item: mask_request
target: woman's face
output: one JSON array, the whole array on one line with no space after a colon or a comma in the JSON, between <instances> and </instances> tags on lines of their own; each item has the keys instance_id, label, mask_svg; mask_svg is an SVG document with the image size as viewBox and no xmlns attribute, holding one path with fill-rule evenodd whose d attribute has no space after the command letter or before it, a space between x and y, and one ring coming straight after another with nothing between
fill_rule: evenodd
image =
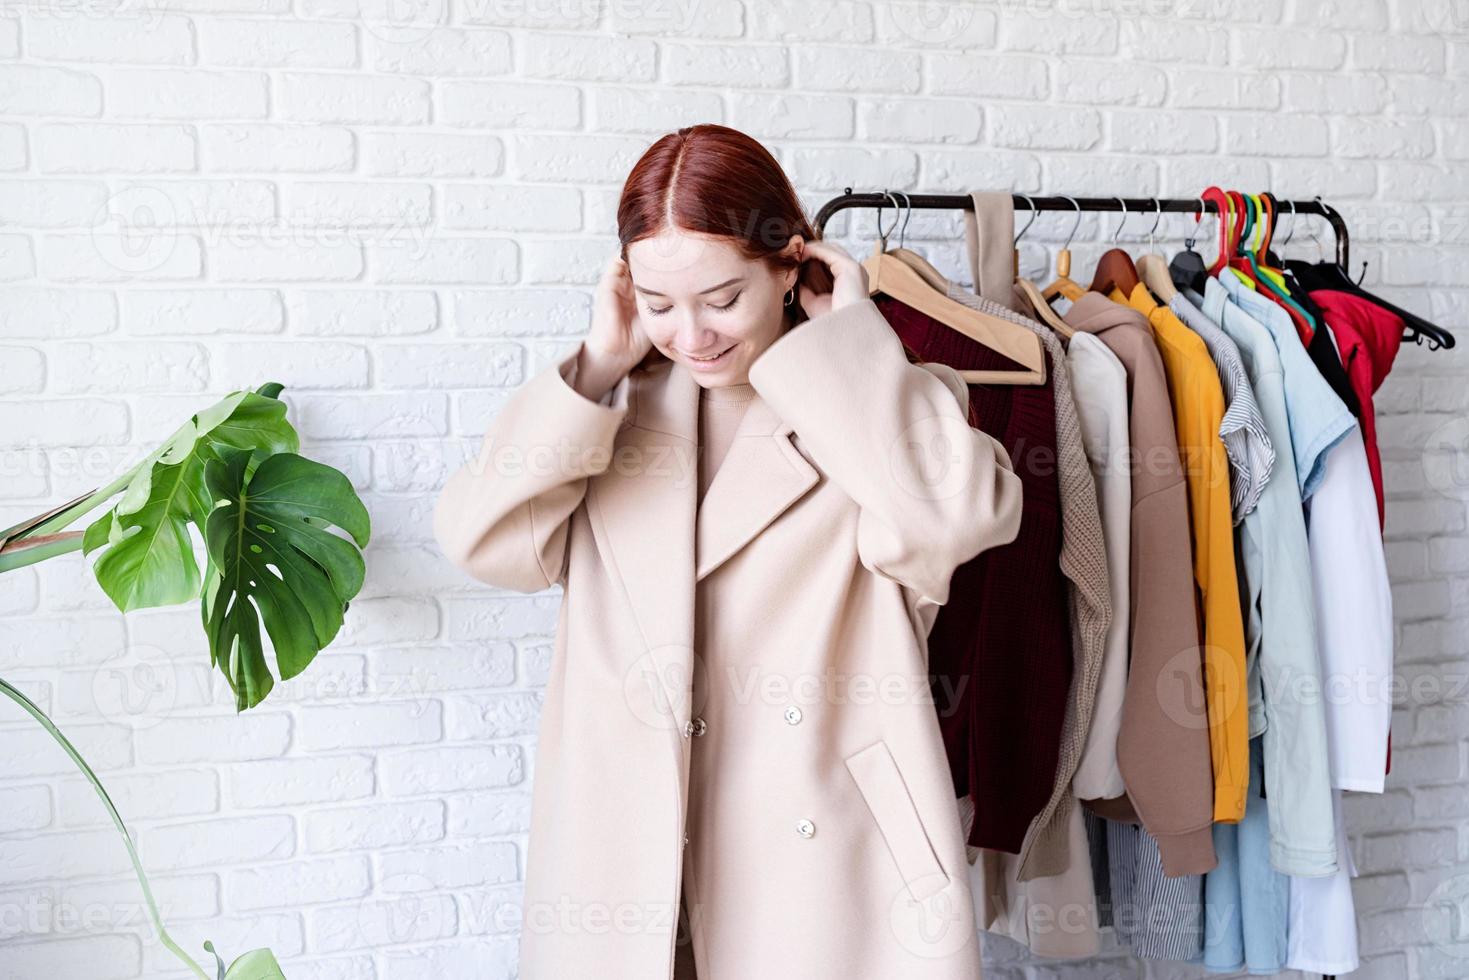
<instances>
[{"instance_id":1,"label":"woman's face","mask_svg":"<svg viewBox=\"0 0 1469 980\"><path fill-rule=\"evenodd\" d=\"M671 360L684 365L702 387L719 387L747 382L749 365L780 336L785 326L783 298L796 281L797 270L777 271L764 261L746 259L728 239L667 228L661 234L628 245L627 261L634 289L639 320L652 345ZM804 240L792 235L784 252L798 256Z\"/></svg>"}]
</instances>

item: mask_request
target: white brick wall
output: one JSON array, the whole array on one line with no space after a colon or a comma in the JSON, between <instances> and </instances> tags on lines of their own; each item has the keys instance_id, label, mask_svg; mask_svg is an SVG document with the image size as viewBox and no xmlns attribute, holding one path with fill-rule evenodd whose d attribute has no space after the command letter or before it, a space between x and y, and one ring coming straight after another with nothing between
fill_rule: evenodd
<instances>
[{"instance_id":1,"label":"white brick wall","mask_svg":"<svg viewBox=\"0 0 1469 980\"><path fill-rule=\"evenodd\" d=\"M812 210L844 187L1190 196L1211 182L1328 200L1346 211L1369 283L1469 340L1469 11L1460 0L1008 0L971 4L766 0L678 3L335 0L39 0L0 7L0 426L6 524L101 484L190 413L229 389L279 379L310 453L348 471L375 516L367 585L342 637L307 673L236 718L188 607L119 617L73 558L5 577L0 596L0 671L50 710L104 776L133 828L176 937L195 952L207 936L229 953L269 944L295 980L512 976L539 689L546 674L559 597L494 595L449 569L431 544L430 496L508 394L586 329L594 280L610 248L619 180L653 137L682 124L714 120L748 130L776 151ZM1469 385L1461 354L1406 348L1379 398L1403 689L1388 792L1349 800L1366 977L1454 978L1469 975L1469 947L1449 943L1443 894L1469 894L1469 526ZM13 708L0 708L0 977L181 977L149 928L118 842L66 759ZM987 940L988 977L1197 976L1199 971L1108 956L1097 964L1034 963L1007 940ZM919 213L907 237L956 277L964 270L958 215ZM1035 276L1071 219L1044 215L1023 244ZM829 229L855 250L869 248L872 215L846 212ZM1076 265L1087 271L1116 221L1085 220ZM1173 216L1161 228L1170 251L1191 222ZM1152 219L1133 217L1123 237L1140 242ZM1304 221L1289 251L1314 252Z\"/></svg>"}]
</instances>

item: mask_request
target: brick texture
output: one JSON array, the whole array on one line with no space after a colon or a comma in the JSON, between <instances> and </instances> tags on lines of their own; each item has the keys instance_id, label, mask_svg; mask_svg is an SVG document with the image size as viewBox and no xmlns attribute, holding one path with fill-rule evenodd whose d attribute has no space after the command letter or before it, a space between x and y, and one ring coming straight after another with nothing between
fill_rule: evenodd
<instances>
[{"instance_id":1,"label":"brick texture","mask_svg":"<svg viewBox=\"0 0 1469 980\"><path fill-rule=\"evenodd\" d=\"M191 951L211 937L227 954L269 944L294 978L511 979L540 703L560 597L494 594L458 575L433 548L430 496L512 390L586 331L596 275L613 247L619 182L652 138L685 123L726 122L762 139L787 169L811 211L843 188L1193 196L1210 183L1326 199L1346 213L1369 286L1452 327L1469 319L1469 13L1455 0L1037 3L718 0L699 4L495 4L479 0L202 0L92 4L37 0L0 19L0 523L11 524L107 481L224 391L279 380L309 454L348 472L375 516L367 584L338 643L244 718L207 662L195 608L116 615L75 556L6 576L0 595L0 672L53 714L108 782L139 843L175 938ZM1425 979L1469 976L1462 924L1469 880L1469 375L1458 352L1406 348L1379 397L1400 679L1388 792L1348 799L1366 977ZM55 747L12 706L0 705L0 975L182 978L156 939L99 801ZM1203 976L1195 966L1138 962L1113 948L1091 963L1038 962L1005 938L985 937L987 980ZM919 213L905 241L962 279L962 222L956 214ZM1043 214L1021 244L1024 267L1042 277L1072 218ZM1074 249L1083 275L1114 233L1116 217L1085 218ZM843 212L827 231L859 256L871 247L873 213ZM1330 231L1301 220L1287 253L1310 258ZM1193 219L1169 215L1157 230L1160 250L1176 250ZM1152 218L1133 215L1120 237L1143 248Z\"/></svg>"}]
</instances>

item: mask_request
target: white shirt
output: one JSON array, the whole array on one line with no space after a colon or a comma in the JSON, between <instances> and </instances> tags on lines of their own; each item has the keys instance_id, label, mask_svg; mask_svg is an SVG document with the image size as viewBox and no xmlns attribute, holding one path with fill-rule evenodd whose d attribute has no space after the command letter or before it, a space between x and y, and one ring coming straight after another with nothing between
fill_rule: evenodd
<instances>
[{"instance_id":1,"label":"white shirt","mask_svg":"<svg viewBox=\"0 0 1469 980\"><path fill-rule=\"evenodd\" d=\"M1080 330L1068 342L1066 361L1073 378L1072 391L1083 441L1096 487L1109 577L1112 618L1108 628L1092 718L1082 757L1073 778L1073 791L1079 799L1116 798L1126 793L1117 760L1117 742L1128 673L1130 625L1129 602L1131 487L1127 378L1125 366L1099 338Z\"/></svg>"}]
</instances>

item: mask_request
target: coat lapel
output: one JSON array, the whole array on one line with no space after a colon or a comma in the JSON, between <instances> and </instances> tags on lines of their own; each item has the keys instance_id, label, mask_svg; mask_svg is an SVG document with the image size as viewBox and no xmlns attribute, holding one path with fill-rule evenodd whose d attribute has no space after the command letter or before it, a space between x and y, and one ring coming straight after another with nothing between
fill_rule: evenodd
<instances>
[{"instance_id":1,"label":"coat lapel","mask_svg":"<svg viewBox=\"0 0 1469 980\"><path fill-rule=\"evenodd\" d=\"M593 530L610 572L620 581L644 639L646 665L660 680L672 720L685 720L694 640L695 585L736 553L818 481L818 473L791 441L791 428L756 394L700 507L697 500L699 384L683 366L670 362L636 376L628 423L619 435L610 467L590 482L588 494Z\"/></svg>"},{"instance_id":2,"label":"coat lapel","mask_svg":"<svg viewBox=\"0 0 1469 980\"><path fill-rule=\"evenodd\" d=\"M745 412L734 439L711 484L698 511L696 532L697 580L703 580L777 518L818 480L817 470L799 452L790 440L791 429L757 393Z\"/></svg>"},{"instance_id":3,"label":"coat lapel","mask_svg":"<svg viewBox=\"0 0 1469 980\"><path fill-rule=\"evenodd\" d=\"M609 467L588 483L588 506L594 534L607 571L622 587L640 632L643 648L627 657L624 682L638 686L627 695L633 712L644 722L680 732L689 718L693 661L694 531L697 484L697 383L675 364L662 363L644 372L635 372L621 383L633 386L628 400L630 411L617 437Z\"/></svg>"}]
</instances>

